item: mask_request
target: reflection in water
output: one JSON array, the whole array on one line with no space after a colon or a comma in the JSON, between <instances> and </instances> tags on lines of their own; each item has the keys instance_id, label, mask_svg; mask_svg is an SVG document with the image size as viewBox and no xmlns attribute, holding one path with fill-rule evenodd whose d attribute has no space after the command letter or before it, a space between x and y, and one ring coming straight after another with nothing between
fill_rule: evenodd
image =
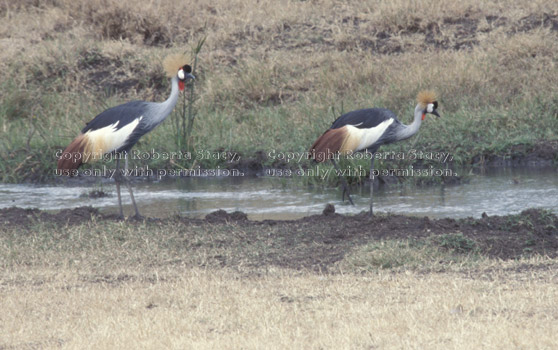
<instances>
[{"instance_id":1,"label":"reflection in water","mask_svg":"<svg viewBox=\"0 0 558 350\"><path fill-rule=\"evenodd\" d=\"M225 178L186 178L156 183L135 183L135 196L142 214L153 217L165 217L176 214L192 217L202 217L215 210L222 209L229 212L239 210L247 213L250 219L294 219L309 215L320 214L327 203L335 204L337 213L355 214L368 209L369 201L369 189L364 187L353 190L354 207L341 202L341 190L337 188L317 189L297 188L290 179L229 177ZM431 217L479 217L484 211L489 215L502 215L519 212L527 208L536 207L546 208L558 213L558 173L556 169L518 169L509 168L494 170L482 175L472 177L469 183L460 185L423 187L401 186L382 187L375 191L374 205L377 211ZM104 212L117 212L114 183L106 180L102 185L65 187L0 184L0 208L14 206L53 210L88 205L100 208ZM95 199L81 196L94 189L110 192L112 196ZM124 195L123 200L126 205L130 204L129 196ZM132 209L128 207L125 212L130 213Z\"/></svg>"}]
</instances>

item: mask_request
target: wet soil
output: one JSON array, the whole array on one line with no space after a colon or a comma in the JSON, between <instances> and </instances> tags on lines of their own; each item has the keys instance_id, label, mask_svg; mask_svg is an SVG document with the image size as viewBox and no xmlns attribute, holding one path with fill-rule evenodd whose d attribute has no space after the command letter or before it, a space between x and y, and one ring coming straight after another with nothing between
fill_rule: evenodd
<instances>
[{"instance_id":1,"label":"wet soil","mask_svg":"<svg viewBox=\"0 0 558 350\"><path fill-rule=\"evenodd\" d=\"M534 255L540 255L554 258L558 256L558 216L545 210L529 209L516 215L498 216L482 215L481 219L467 218L458 220L449 218L435 219L397 215L381 215L370 217L365 213L353 216L338 215L334 212L335 208L330 203L321 215L315 215L296 220L284 221L271 220L259 221L248 220L247 215L241 212L228 213L221 210L208 214L205 219L191 219L179 216L162 219L146 219L141 224L167 226L174 231L186 230L195 226L196 234L211 233L219 226L223 230L230 229L234 234L223 236L230 242L220 242L226 246L237 244L239 240L248 245L266 245L266 253L258 256L252 263L256 265L270 265L298 269L303 268L326 271L347 254L359 246L383 240L407 240L416 241L427 240L438 242L441 249L448 249L457 254L480 254L491 258L507 260ZM21 228L22 233L33 230L38 223L58 226L86 224L93 221L97 222L117 220L116 215L105 215L90 207L83 207L50 213L36 209L14 208L0 209L0 235L4 228ZM223 261L221 265L234 267L234 260ZM134 225L138 222L130 220L129 225Z\"/></svg>"},{"instance_id":2,"label":"wet soil","mask_svg":"<svg viewBox=\"0 0 558 350\"><path fill-rule=\"evenodd\" d=\"M513 146L504 154L484 154L473 157L473 165L484 167L539 167L552 166L558 163L558 141L547 140L549 141L542 141L532 145L518 144Z\"/></svg>"}]
</instances>

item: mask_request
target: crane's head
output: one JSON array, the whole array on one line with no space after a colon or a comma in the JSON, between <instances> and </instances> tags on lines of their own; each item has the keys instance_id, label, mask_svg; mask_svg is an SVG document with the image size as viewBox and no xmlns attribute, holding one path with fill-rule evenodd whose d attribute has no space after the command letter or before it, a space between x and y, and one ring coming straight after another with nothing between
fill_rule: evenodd
<instances>
[{"instance_id":1,"label":"crane's head","mask_svg":"<svg viewBox=\"0 0 558 350\"><path fill-rule=\"evenodd\" d=\"M427 114L432 114L438 117L441 117L437 111L438 104L435 93L431 91L421 91L417 96L417 100L418 104L422 110L422 120L424 120Z\"/></svg>"},{"instance_id":2,"label":"crane's head","mask_svg":"<svg viewBox=\"0 0 558 350\"><path fill-rule=\"evenodd\" d=\"M185 82L189 79L195 79L194 75L192 75L192 67L188 64L189 60L187 56L179 53L180 54L172 54L166 57L163 62L163 66L165 70L168 77L171 78L177 77L180 90L183 91Z\"/></svg>"},{"instance_id":3,"label":"crane's head","mask_svg":"<svg viewBox=\"0 0 558 350\"><path fill-rule=\"evenodd\" d=\"M186 80L191 79L195 79L194 75L190 74L192 73L192 67L189 65L184 65L179 69L177 74L179 81L179 85L180 91L184 91L184 85Z\"/></svg>"}]
</instances>

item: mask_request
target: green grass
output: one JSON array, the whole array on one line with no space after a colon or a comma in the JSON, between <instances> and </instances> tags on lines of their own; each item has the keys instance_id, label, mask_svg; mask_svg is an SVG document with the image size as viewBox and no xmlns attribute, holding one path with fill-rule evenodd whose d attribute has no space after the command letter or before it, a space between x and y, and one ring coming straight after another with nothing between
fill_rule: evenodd
<instances>
[{"instance_id":1,"label":"green grass","mask_svg":"<svg viewBox=\"0 0 558 350\"><path fill-rule=\"evenodd\" d=\"M428 272L437 271L460 270L476 267L487 259L477 252L473 241L459 234L451 234L432 236L422 240L386 240L378 242L369 243L356 249L338 264L342 271L359 273L380 270L402 271L409 270Z\"/></svg>"},{"instance_id":2,"label":"green grass","mask_svg":"<svg viewBox=\"0 0 558 350\"><path fill-rule=\"evenodd\" d=\"M416 137L402 143L380 148L381 152L407 152L411 149L427 152L450 152L453 161L449 166L457 168L471 164L473 158L480 156L506 155L514 145L532 146L539 142L556 140L558 104L555 97L542 92L534 99L518 101L510 108L506 105L493 105L472 109L466 105L458 107L455 111L442 111L442 118L438 120L427 120ZM5 98L0 115L5 132L0 144L0 182L15 182L27 180L48 180L52 175L56 165L55 153L71 141L71 136L60 131L72 128L76 134L87 119L103 110L104 106L98 106L99 98L54 92L37 93L39 97L30 97L20 92L15 92ZM253 158L257 152L281 154L305 152L316 137L327 128L333 117L315 99L306 103L274 106L257 105L238 111L225 107L221 110L214 110L205 105L200 105L192 137L195 151L212 152L224 150L237 152L243 158ZM143 151L172 152L177 150L174 138L168 136L176 134L174 120L168 120L157 129L142 138L136 148ZM376 167L402 169L417 163L412 160L388 161L376 161ZM136 160L132 165L148 165L152 168L171 166L166 162L154 160L144 161ZM207 168L225 164L211 159L199 159L197 165ZM351 161L344 164L369 169L369 161ZM426 160L422 165L445 169L446 164ZM112 95L105 104L112 105L125 101ZM313 166L311 162L305 161L300 164L292 162L292 168ZM411 109L408 102L409 108L402 113L404 122L408 122ZM171 118L179 118L180 102ZM302 121L302 126L293 125L293 116ZM70 122L79 114L83 122ZM34 111L28 112L32 105L41 106ZM192 162L181 162L181 166L192 166ZM268 158L267 165L271 165L274 161ZM358 105L353 100L348 105ZM377 102L378 106L388 104Z\"/></svg>"}]
</instances>

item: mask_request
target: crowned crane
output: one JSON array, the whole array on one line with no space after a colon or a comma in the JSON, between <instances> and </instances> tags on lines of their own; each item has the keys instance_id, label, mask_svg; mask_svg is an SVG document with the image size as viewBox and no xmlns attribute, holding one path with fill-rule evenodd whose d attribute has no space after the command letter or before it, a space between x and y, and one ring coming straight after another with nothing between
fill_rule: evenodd
<instances>
[{"instance_id":1,"label":"crowned crane","mask_svg":"<svg viewBox=\"0 0 558 350\"><path fill-rule=\"evenodd\" d=\"M440 117L437 111L438 104L434 93L430 91L421 91L417 97L417 105L414 112L414 121L409 125L403 125L392 111L382 108L371 108L352 111L342 115L333 122L331 127L314 142L310 149L310 157L319 162L323 162L328 159L332 161L336 170L339 170L334 158L339 154L349 154L360 151L366 151L371 154L370 177L370 215L373 215L373 202L374 162L375 154L380 146L409 138L418 132L421 124L427 113ZM343 195L348 194L349 201L353 204L345 179L341 177L342 183L344 188Z\"/></svg>"},{"instance_id":2,"label":"crowned crane","mask_svg":"<svg viewBox=\"0 0 558 350\"><path fill-rule=\"evenodd\" d=\"M127 177L128 171L128 159L127 154L140 137L152 130L167 118L176 105L180 91L184 91L185 83L188 79L194 79L191 67L186 56L182 54L173 54L166 57L163 61L163 67L167 75L171 80L171 93L167 100L161 103L141 101L133 101L107 109L98 115L85 126L80 133L65 149L60 156L57 164L58 174L70 175L84 163L100 159L107 154L114 154L116 159L115 180L118 198L119 212L119 218L124 219L120 189L121 182L125 182L129 192L135 211L135 216L138 220L141 216L135 201L131 186ZM120 159L124 156L124 177L120 171Z\"/></svg>"}]
</instances>

